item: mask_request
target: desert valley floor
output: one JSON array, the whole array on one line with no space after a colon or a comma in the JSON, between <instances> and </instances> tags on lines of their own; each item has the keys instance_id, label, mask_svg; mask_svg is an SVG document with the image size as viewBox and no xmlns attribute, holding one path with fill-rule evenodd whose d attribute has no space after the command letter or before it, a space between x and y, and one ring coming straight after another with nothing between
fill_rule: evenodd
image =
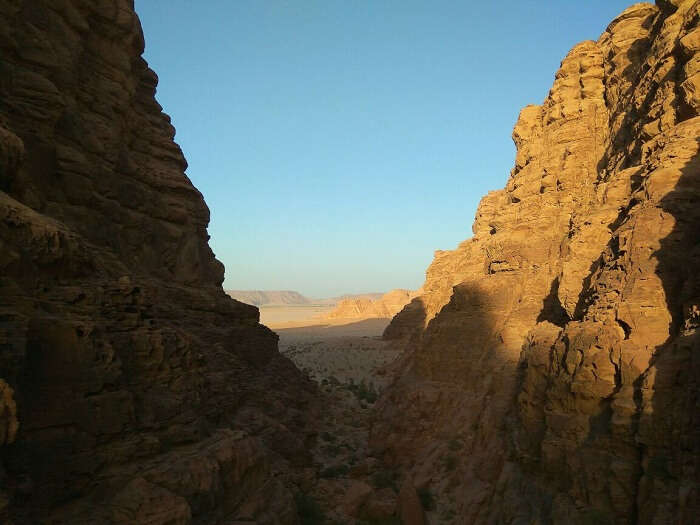
<instances>
[{"instance_id":1,"label":"desert valley floor","mask_svg":"<svg viewBox=\"0 0 700 525\"><path fill-rule=\"evenodd\" d=\"M389 318L323 320L306 317L302 311L296 311L297 320L268 325L278 333L280 353L291 359L298 368L317 383L326 409L318 423L319 438L312 451L314 464L298 502L303 520L310 524L326 518L331 523L356 523L360 517L364 523L401 523L396 514L397 505L403 505L405 517L412 514L418 519L424 512L431 523L452 523L455 515L449 500L436 506L433 493L426 490L420 491L417 499L414 492L405 489L400 500L401 489L399 473L383 465L368 451L369 433L374 405L387 384L400 353L382 338L383 331L390 322ZM261 316L269 309L261 307ZM295 317L294 313L288 313L287 317Z\"/></svg>"},{"instance_id":2,"label":"desert valley floor","mask_svg":"<svg viewBox=\"0 0 700 525\"><path fill-rule=\"evenodd\" d=\"M386 375L382 368L397 357L397 352L386 348L386 343L381 340L381 333L389 320L380 319L332 325L310 325L275 329L280 337L280 351L319 384L321 393L329 410L323 416L319 430L320 438L313 450L313 456L320 478L311 477L312 483L307 494L310 502L318 502L329 518L342 522L351 521L353 516L357 516L368 495L373 492L373 478L376 474L376 460L368 455L367 447L371 408L384 385ZM392 516L395 507L396 493L388 489L372 497L370 512L377 518Z\"/></svg>"}]
</instances>

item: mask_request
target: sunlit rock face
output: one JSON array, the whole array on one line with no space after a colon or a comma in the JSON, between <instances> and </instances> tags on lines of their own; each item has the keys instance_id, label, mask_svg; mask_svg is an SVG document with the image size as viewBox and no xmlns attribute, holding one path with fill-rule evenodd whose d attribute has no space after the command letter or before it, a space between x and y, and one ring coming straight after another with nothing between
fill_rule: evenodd
<instances>
[{"instance_id":1,"label":"sunlit rock face","mask_svg":"<svg viewBox=\"0 0 700 525\"><path fill-rule=\"evenodd\" d=\"M306 442L310 434L306 421L314 418L314 388L277 350L277 336L258 323L258 309L229 299L221 288L223 269L207 245L208 208L185 174L186 162L174 139L175 130L154 97L157 77L141 57L145 41L131 0L40 0L0 2L0 455L0 523L177 523L252 520L262 523L296 523L292 494L284 485L291 471L308 461Z\"/></svg>"},{"instance_id":2,"label":"sunlit rock face","mask_svg":"<svg viewBox=\"0 0 700 525\"><path fill-rule=\"evenodd\" d=\"M399 289L394 289L376 299L365 298L361 297L357 298L350 298L341 300L333 310L325 316L329 319L356 319L379 318L390 318L397 314L409 302L416 296L417 292L409 290Z\"/></svg>"},{"instance_id":3,"label":"sunlit rock face","mask_svg":"<svg viewBox=\"0 0 700 525\"><path fill-rule=\"evenodd\" d=\"M518 152L507 186L482 198L473 227L474 235L455 250L435 253L421 295L395 317L384 336L406 349L399 379L382 399L370 441L377 455L411 475L415 485L435 491L446 515L456 515L465 523L692 523L700 514L700 337L700 162L698 152L700 137L700 1L663 2L633 5L616 18L596 42L588 41L575 46L564 59L543 105L523 108L512 133Z\"/></svg>"}]
</instances>

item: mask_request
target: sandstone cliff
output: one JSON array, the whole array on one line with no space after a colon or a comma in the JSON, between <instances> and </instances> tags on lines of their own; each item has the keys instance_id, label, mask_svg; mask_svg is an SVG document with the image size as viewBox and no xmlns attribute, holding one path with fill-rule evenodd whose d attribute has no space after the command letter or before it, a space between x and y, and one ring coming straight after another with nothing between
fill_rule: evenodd
<instances>
[{"instance_id":1,"label":"sandstone cliff","mask_svg":"<svg viewBox=\"0 0 700 525\"><path fill-rule=\"evenodd\" d=\"M390 318L397 314L408 303L416 296L416 292L410 290L398 289L390 291L378 298L374 299L367 297L352 297L340 300L335 309L330 312L325 316L329 319L347 319Z\"/></svg>"},{"instance_id":2,"label":"sandstone cliff","mask_svg":"<svg viewBox=\"0 0 700 525\"><path fill-rule=\"evenodd\" d=\"M694 0L665 1L633 5L616 18L596 42L588 41L575 46L564 59L544 104L523 109L512 132L518 155L506 187L482 198L470 238L453 251L439 252L428 270L423 293L398 314L384 334L405 350L400 377L381 400L370 443L386 464L400 466L418 487L428 487L439 499L435 522L494 523L694 523L700 515L700 335L700 162L698 152L700 140L700 2Z\"/></svg>"},{"instance_id":3,"label":"sandstone cliff","mask_svg":"<svg viewBox=\"0 0 700 525\"><path fill-rule=\"evenodd\" d=\"M295 467L308 461L308 418L313 418L315 389L277 349L277 335L258 323L258 309L230 299L222 291L223 266L215 259L207 243L208 209L184 173L187 163L173 139L175 131L154 97L158 78L141 57L145 42L131 0L41 0L0 2L0 460L0 523L177 523L255 520L259 523L296 523L296 509L286 484Z\"/></svg>"}]
</instances>

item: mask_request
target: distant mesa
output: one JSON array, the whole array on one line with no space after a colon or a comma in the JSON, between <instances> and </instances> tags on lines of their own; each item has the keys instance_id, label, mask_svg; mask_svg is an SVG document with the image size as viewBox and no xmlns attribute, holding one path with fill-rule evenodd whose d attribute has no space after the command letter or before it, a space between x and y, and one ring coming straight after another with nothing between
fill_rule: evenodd
<instances>
[{"instance_id":1,"label":"distant mesa","mask_svg":"<svg viewBox=\"0 0 700 525\"><path fill-rule=\"evenodd\" d=\"M273 291L251 290L227 290L226 293L231 297L241 302L255 306L282 305L289 306L300 305L308 305L312 304L312 300L295 291Z\"/></svg>"},{"instance_id":2,"label":"distant mesa","mask_svg":"<svg viewBox=\"0 0 700 525\"><path fill-rule=\"evenodd\" d=\"M387 318L391 318L395 315L419 293L416 291L401 289L394 289L381 296L373 298L369 297L350 297L339 301L335 309L328 313L326 319L348 319Z\"/></svg>"},{"instance_id":3,"label":"distant mesa","mask_svg":"<svg viewBox=\"0 0 700 525\"><path fill-rule=\"evenodd\" d=\"M321 305L334 306L340 303L345 300L368 300L372 301L380 298L385 294L382 292L376 292L374 293L352 294L346 294L334 297L326 298L318 298L312 300L314 304Z\"/></svg>"},{"instance_id":4,"label":"distant mesa","mask_svg":"<svg viewBox=\"0 0 700 525\"><path fill-rule=\"evenodd\" d=\"M349 300L373 301L382 298L384 294L381 292L357 294L346 294L334 297L320 298L309 298L296 291L284 290L281 291L277 290L268 291L262 290L227 290L226 293L231 297L241 302L259 307L274 306L334 306L344 301Z\"/></svg>"}]
</instances>

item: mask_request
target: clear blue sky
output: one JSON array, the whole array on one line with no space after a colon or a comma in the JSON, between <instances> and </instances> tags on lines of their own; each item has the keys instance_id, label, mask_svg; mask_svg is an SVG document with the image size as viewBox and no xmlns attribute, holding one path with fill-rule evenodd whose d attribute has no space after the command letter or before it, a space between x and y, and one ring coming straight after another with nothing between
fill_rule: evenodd
<instances>
[{"instance_id":1,"label":"clear blue sky","mask_svg":"<svg viewBox=\"0 0 700 525\"><path fill-rule=\"evenodd\" d=\"M514 159L511 129L522 106L543 101L562 58L577 41L597 38L616 14L634 2L627 0L473 1L383 0L135 0L146 36L146 58L160 77L157 98L177 129L176 138L189 162L188 175L203 194L212 213L209 231L213 250L226 267L226 289L293 289L312 297L420 286L435 249L452 249L469 236L478 200L488 191L504 186Z\"/></svg>"}]
</instances>

